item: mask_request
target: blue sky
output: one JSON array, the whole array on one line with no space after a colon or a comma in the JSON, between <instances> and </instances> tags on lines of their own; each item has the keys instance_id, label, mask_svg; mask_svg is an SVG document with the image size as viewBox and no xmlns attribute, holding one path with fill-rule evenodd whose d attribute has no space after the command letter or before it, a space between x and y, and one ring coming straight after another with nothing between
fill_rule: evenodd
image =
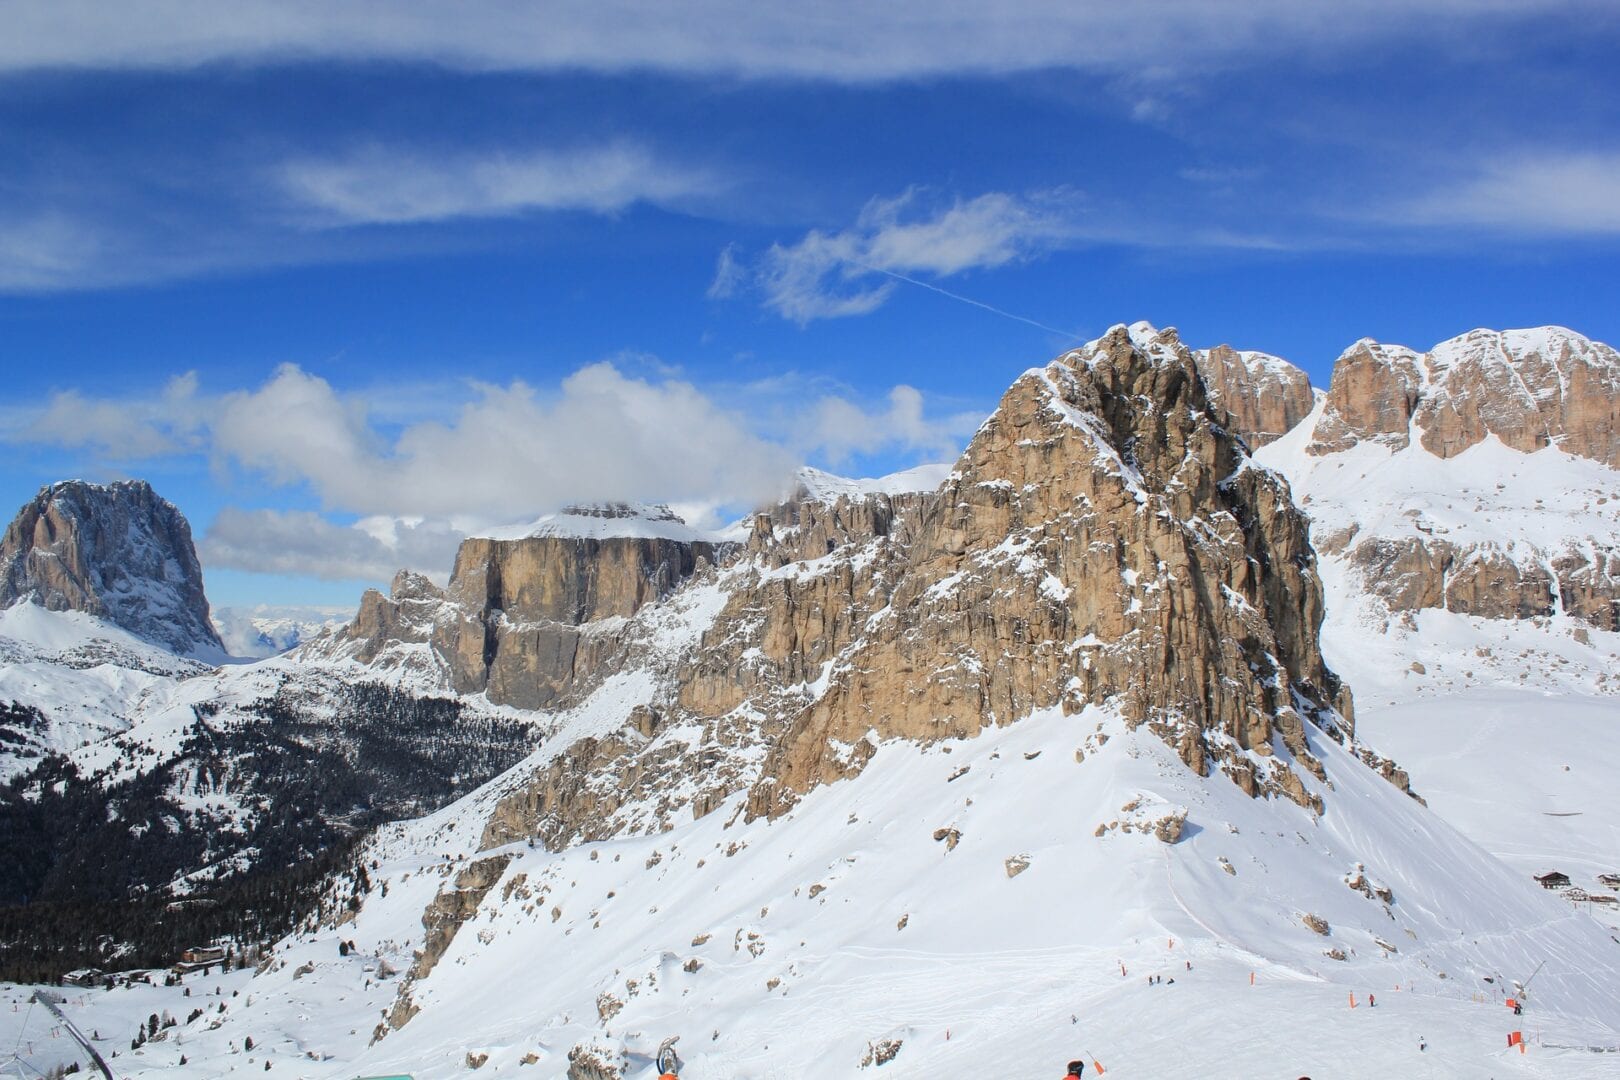
<instances>
[{"instance_id":1,"label":"blue sky","mask_svg":"<svg viewBox=\"0 0 1620 1080\"><path fill-rule=\"evenodd\" d=\"M0 358L10 391L0 406L0 504L16 505L60 477L147 477L193 520L215 605L350 602L401 564L443 573L460 534L588 498L665 500L710 521L770 495L799 462L865 475L951 457L1018 372L1123 320L1178 326L1190 345L1230 344L1284 355L1324 384L1334 356L1363 335L1423 347L1477 326L1567 325L1599 340L1620 341L1620 11L1611 3L1461 0L1063 2L776 5L733 3L309 3L0 1Z\"/></svg>"}]
</instances>

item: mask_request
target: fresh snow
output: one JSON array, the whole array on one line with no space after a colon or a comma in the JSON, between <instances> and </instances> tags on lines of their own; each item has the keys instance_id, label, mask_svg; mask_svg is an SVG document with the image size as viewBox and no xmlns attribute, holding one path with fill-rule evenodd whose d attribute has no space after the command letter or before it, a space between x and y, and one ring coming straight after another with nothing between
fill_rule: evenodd
<instances>
[{"instance_id":1,"label":"fresh snow","mask_svg":"<svg viewBox=\"0 0 1620 1080\"><path fill-rule=\"evenodd\" d=\"M972 739L928 747L886 743L861 777L815 791L780 821L744 823L737 800L675 829L552 853L518 844L500 850L514 860L412 998L423 1010L403 1028L368 1046L379 1013L392 1005L400 978L376 981L380 961L404 971L422 937L421 913L475 850L490 790L418 822L387 828L369 852L375 889L352 923L285 941L270 967L216 1013L116 1061L128 1076L214 1077L272 1062L276 1075L337 1078L407 1072L421 1079L466 1075L468 1055L489 1055L479 1074L562 1078L569 1048L586 1041L629 1055L633 1080L651 1077L650 1055L662 1039L679 1033L687 1079L858 1076L869 1044L901 1040L885 1077L1054 1075L1072 1057L1101 1060L1111 1076L1173 1079L1212 1075L1612 1076L1615 1059L1572 1047L1620 1045L1620 947L1596 921L1507 868L1319 734L1311 738L1333 784L1321 819L1292 804L1250 800L1224 779L1195 777L1158 738L1093 708L1073 717L1051 710ZM141 989L77 995L76 1022L125 1041L144 1012L188 1009L191 1000ZM1187 813L1187 835L1175 846L1107 823L1150 824L1178 810ZM1545 959L1518 1019L1500 1001ZM1390 908L1346 885L1358 869L1395 896ZM1504 1050L1506 1031L1523 1029L1534 1043L1526 1056ZM0 1038L16 1039L22 1015L0 1012ZM933 837L941 828L960 831L955 851ZM1307 913L1328 923L1325 938L1303 924ZM354 940L356 954L339 958L338 940ZM218 979L186 979L205 994Z\"/></svg>"},{"instance_id":2,"label":"fresh snow","mask_svg":"<svg viewBox=\"0 0 1620 1080\"><path fill-rule=\"evenodd\" d=\"M830 504L841 498L857 499L870 495L892 495L936 491L950 475L954 465L947 463L929 463L876 478L855 479L838 476L812 467L801 468L796 474L797 485L812 500Z\"/></svg>"},{"instance_id":3,"label":"fresh snow","mask_svg":"<svg viewBox=\"0 0 1620 1080\"><path fill-rule=\"evenodd\" d=\"M486 530L480 535L499 540L509 540L533 537L554 537L588 539L625 538L663 539L684 542L712 542L717 538L711 533L691 527L666 506L646 504L593 504L572 507L544 516L530 523Z\"/></svg>"}]
</instances>

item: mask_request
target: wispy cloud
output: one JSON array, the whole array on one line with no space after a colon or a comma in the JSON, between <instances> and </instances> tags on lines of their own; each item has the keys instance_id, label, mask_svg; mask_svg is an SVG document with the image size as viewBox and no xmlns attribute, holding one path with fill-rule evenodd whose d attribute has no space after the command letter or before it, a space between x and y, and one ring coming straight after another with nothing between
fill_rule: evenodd
<instances>
[{"instance_id":1,"label":"wispy cloud","mask_svg":"<svg viewBox=\"0 0 1620 1080\"><path fill-rule=\"evenodd\" d=\"M575 149L546 149L515 153L432 155L408 149L369 147L339 159L293 161L278 167L280 187L296 205L314 212L318 223L332 225L417 223L463 218L507 216L532 211L578 210L596 213L614 213L639 202L667 205L694 196L716 194L724 185L712 175L663 160L646 147L618 142Z\"/></svg>"},{"instance_id":2,"label":"wispy cloud","mask_svg":"<svg viewBox=\"0 0 1620 1080\"><path fill-rule=\"evenodd\" d=\"M681 73L867 81L964 73L995 74L1056 68L1173 73L1305 50L1338 54L1431 29L1453 36L1548 15L1603 18L1605 0L1345 0L1329 5L1283 0L1143 0L1127 4L1101 0L1032 0L991 6L959 0L906 0L877 6L852 0L827 0L811 19L795 5L703 0L674 5L646 0L564 0L543 4L438 0L352 0L341 5L298 0L241 0L225 6L206 0L140 0L110 5L92 0L11 0L0 45L0 71L39 68L190 67L214 61L274 63L311 59L380 59L432 63L474 70L667 71Z\"/></svg>"},{"instance_id":3,"label":"wispy cloud","mask_svg":"<svg viewBox=\"0 0 1620 1080\"><path fill-rule=\"evenodd\" d=\"M1525 234L1612 235L1620 232L1620 151L1558 151L1514 150L1496 154L1466 174L1439 185L1418 197L1398 201L1375 212L1376 216L1400 225L1434 227L1481 227Z\"/></svg>"},{"instance_id":4,"label":"wispy cloud","mask_svg":"<svg viewBox=\"0 0 1620 1080\"><path fill-rule=\"evenodd\" d=\"M1061 190L1022 195L992 192L930 211L923 194L913 189L897 197L869 201L851 228L832 234L813 229L793 245L773 245L751 270L766 307L795 322L870 313L885 302L895 288L895 279L920 274L944 279L970 270L994 268L1058 247L1078 236L1076 194ZM721 262L725 288L718 274L710 295L735 293L741 276L734 256L726 255Z\"/></svg>"}]
</instances>

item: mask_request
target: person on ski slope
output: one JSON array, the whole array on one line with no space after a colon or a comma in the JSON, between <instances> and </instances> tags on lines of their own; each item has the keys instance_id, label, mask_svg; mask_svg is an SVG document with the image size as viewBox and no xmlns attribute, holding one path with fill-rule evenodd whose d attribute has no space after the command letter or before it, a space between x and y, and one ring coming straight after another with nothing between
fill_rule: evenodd
<instances>
[{"instance_id":1,"label":"person on ski slope","mask_svg":"<svg viewBox=\"0 0 1620 1080\"><path fill-rule=\"evenodd\" d=\"M1084 1061L1079 1060L1069 1062L1065 1076L1065 1080L1072 1077L1079 1077L1083 1074L1084 1066Z\"/></svg>"}]
</instances>

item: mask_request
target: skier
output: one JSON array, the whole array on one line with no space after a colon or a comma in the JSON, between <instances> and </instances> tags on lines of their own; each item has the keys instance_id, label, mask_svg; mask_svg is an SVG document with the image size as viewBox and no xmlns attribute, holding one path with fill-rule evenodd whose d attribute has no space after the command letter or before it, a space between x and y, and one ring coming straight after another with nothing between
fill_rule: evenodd
<instances>
[{"instance_id":1,"label":"skier","mask_svg":"<svg viewBox=\"0 0 1620 1080\"><path fill-rule=\"evenodd\" d=\"M1085 1065L1083 1059L1069 1062L1065 1076L1065 1080L1071 1077L1078 1077L1082 1076Z\"/></svg>"},{"instance_id":2,"label":"skier","mask_svg":"<svg viewBox=\"0 0 1620 1080\"><path fill-rule=\"evenodd\" d=\"M1369 991L1368 998L1368 1004L1369 1008L1375 1007L1376 1003L1374 994Z\"/></svg>"}]
</instances>

